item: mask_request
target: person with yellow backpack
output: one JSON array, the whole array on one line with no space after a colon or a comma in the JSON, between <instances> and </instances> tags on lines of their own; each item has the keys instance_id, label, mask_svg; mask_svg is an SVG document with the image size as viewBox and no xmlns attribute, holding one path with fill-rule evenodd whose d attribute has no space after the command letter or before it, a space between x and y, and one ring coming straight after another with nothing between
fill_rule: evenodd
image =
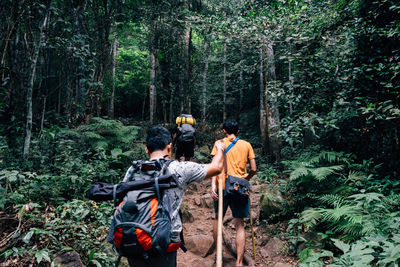
<instances>
[{"instance_id":1,"label":"person with yellow backpack","mask_svg":"<svg viewBox=\"0 0 400 267\"><path fill-rule=\"evenodd\" d=\"M182 114L176 118L176 127L173 134L173 143L176 148L175 159L179 161L183 155L186 161L190 161L194 156L194 149L196 142L196 135L194 125L195 127L196 121L191 114Z\"/></svg>"}]
</instances>

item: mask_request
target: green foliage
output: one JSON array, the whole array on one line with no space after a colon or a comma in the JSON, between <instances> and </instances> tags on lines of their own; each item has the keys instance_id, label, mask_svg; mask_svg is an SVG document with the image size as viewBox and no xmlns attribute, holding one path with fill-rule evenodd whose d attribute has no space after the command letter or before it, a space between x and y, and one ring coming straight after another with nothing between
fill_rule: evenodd
<instances>
[{"instance_id":1,"label":"green foliage","mask_svg":"<svg viewBox=\"0 0 400 267\"><path fill-rule=\"evenodd\" d=\"M125 149L131 147L132 142L134 142L138 137L139 130L140 128L136 126L124 126L121 122L113 120L108 120L100 118L92 118L92 123L87 125L79 126L76 130L81 133L85 141L93 147L96 151L103 150L110 150L110 148L116 148Z\"/></svg>"},{"instance_id":2,"label":"green foliage","mask_svg":"<svg viewBox=\"0 0 400 267\"><path fill-rule=\"evenodd\" d=\"M316 206L319 202L315 202L319 195L337 193L345 195L355 191L352 180L345 183L346 179L346 172L348 167L352 164L353 160L352 156L341 152L327 151L319 151L320 147L313 147L299 155L297 160L285 161L282 162L287 169L286 171L289 175L289 179L285 189L285 191L292 192L295 204L293 207L294 212L309 206Z\"/></svg>"},{"instance_id":3,"label":"green foliage","mask_svg":"<svg viewBox=\"0 0 400 267\"><path fill-rule=\"evenodd\" d=\"M32 143L33 151L29 163L36 171L25 171L17 163L10 162L10 158L6 151L4 157L8 160L1 166L8 166L0 171L0 191L3 197L0 201L0 208L8 214L14 214L17 210L23 226L12 236L9 243L14 245L3 252L2 257L5 261L16 259L23 261L34 258L37 263L49 262L57 252L66 247L77 251L86 263L101 266L111 266L115 260L115 254L105 240L108 233L108 229L113 207L112 203L105 202L100 205L87 201L86 195L90 185L97 181L115 183L120 181L133 158L144 158L139 126L124 126L121 122L98 118L94 118L93 124L86 125L73 129L64 129L56 127L44 130L41 136L33 139ZM13 224L3 230L8 234L18 226ZM99 148L100 141L104 143L103 147Z\"/></svg>"},{"instance_id":4,"label":"green foliage","mask_svg":"<svg viewBox=\"0 0 400 267\"><path fill-rule=\"evenodd\" d=\"M333 253L330 251L325 250L321 250L317 252L309 248L305 248L301 253L300 252L299 259L301 262L300 266L317 267L324 266L323 262L319 260L321 258L332 257Z\"/></svg>"},{"instance_id":5,"label":"green foliage","mask_svg":"<svg viewBox=\"0 0 400 267\"><path fill-rule=\"evenodd\" d=\"M257 163L258 174L257 172L257 179L264 183L270 183L275 179L279 177L279 171L275 166L265 163L259 163L259 160Z\"/></svg>"}]
</instances>

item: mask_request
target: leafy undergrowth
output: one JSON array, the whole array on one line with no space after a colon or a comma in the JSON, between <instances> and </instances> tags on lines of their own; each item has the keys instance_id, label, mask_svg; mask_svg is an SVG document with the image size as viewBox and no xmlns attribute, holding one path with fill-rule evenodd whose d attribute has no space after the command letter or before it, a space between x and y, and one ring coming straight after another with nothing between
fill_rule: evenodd
<instances>
[{"instance_id":1,"label":"leafy undergrowth","mask_svg":"<svg viewBox=\"0 0 400 267\"><path fill-rule=\"evenodd\" d=\"M144 133L139 126L124 126L120 121L106 120L99 118L93 118L92 123L73 129L60 129L56 127L47 130L32 141L32 153L28 162L20 163L11 150L2 150L1 158L0 185L0 194L4 197L0 198L0 247L1 261L8 266L49 265L57 253L63 251L75 250L79 253L85 265L110 266L115 262L115 254L105 240L108 233L109 222L112 215L112 203L105 202L100 204L88 201L86 197L86 193L91 184L96 181L115 183L120 180L133 158L144 158L143 137Z\"/></svg>"},{"instance_id":2,"label":"leafy undergrowth","mask_svg":"<svg viewBox=\"0 0 400 267\"><path fill-rule=\"evenodd\" d=\"M281 178L278 168L269 166L264 169L263 173L272 173L275 179L274 184L271 175L259 175L265 182L270 183L270 191L266 193L261 201L261 213L267 222L289 220L287 228L284 235L289 244L290 251L297 254L302 266L323 266L328 264L332 266L396 266L400 259L400 202L398 182L387 177L383 178L377 175L377 170L381 167L374 165L372 161L357 163L354 155L331 151L324 151L319 147L314 147L299 155L297 159L283 162L283 175L288 178Z\"/></svg>"}]
</instances>

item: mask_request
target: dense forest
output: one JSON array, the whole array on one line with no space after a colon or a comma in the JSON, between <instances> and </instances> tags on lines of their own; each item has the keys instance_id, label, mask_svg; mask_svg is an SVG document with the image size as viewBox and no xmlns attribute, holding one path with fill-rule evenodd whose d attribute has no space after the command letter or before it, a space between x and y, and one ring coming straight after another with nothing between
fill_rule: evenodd
<instances>
[{"instance_id":1,"label":"dense forest","mask_svg":"<svg viewBox=\"0 0 400 267\"><path fill-rule=\"evenodd\" d=\"M271 236L279 236L287 246L286 254L294 257L300 266L398 266L400 259L400 30L400 2L396 0L250 0L246 1L186 0L70 0L1 0L0 51L0 260L0 266L49 266L58 252L66 249L76 251L86 266L112 266L117 256L105 240L113 210L111 202L97 203L87 200L87 189L96 181L115 183L121 181L132 160L146 157L143 145L146 131L151 125L163 125L172 130L179 113L193 114L197 121L197 145L194 161L209 162L212 145L221 136L221 123L230 117L240 121L240 137L247 140L255 147L258 172L253 183L266 184L255 223Z\"/></svg>"}]
</instances>

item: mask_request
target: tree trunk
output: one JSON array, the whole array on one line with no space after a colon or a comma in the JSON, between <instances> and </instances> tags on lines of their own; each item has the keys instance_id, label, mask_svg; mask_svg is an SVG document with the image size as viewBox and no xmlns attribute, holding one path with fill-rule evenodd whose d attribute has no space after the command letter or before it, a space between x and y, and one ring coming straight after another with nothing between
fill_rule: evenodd
<instances>
[{"instance_id":1,"label":"tree trunk","mask_svg":"<svg viewBox=\"0 0 400 267\"><path fill-rule=\"evenodd\" d=\"M227 118L227 109L226 105L227 91L227 79L226 56L227 45L225 40L223 48L223 120L224 122Z\"/></svg>"},{"instance_id":2,"label":"tree trunk","mask_svg":"<svg viewBox=\"0 0 400 267\"><path fill-rule=\"evenodd\" d=\"M101 104L101 100L103 96L103 89L102 85L108 68L111 62L111 55L109 52L111 51L110 34L111 28L113 21L113 15L114 11L112 7L108 1L99 1L103 4L93 8L98 31L97 41L98 43L98 63L95 69L93 77L93 82L96 84L90 88L88 88L87 93L89 96L87 107L89 107L88 116L89 118L95 114L100 117L102 108ZM93 2L97 5L96 1Z\"/></svg>"},{"instance_id":3,"label":"tree trunk","mask_svg":"<svg viewBox=\"0 0 400 267\"><path fill-rule=\"evenodd\" d=\"M147 94L145 94L143 98L142 107L142 120L145 120L145 110L146 104Z\"/></svg>"},{"instance_id":4,"label":"tree trunk","mask_svg":"<svg viewBox=\"0 0 400 267\"><path fill-rule=\"evenodd\" d=\"M41 119L40 134L41 134L43 130L44 122L46 107L46 102L47 96L45 96L47 95L43 96L43 103L42 114Z\"/></svg>"},{"instance_id":5,"label":"tree trunk","mask_svg":"<svg viewBox=\"0 0 400 267\"><path fill-rule=\"evenodd\" d=\"M244 67L240 66L239 81L239 112L237 112L238 120L240 120L240 115L242 111L243 107L243 85L244 87L243 80L243 68ZM243 49L241 46L241 51L240 62L242 66L243 56Z\"/></svg>"},{"instance_id":6,"label":"tree trunk","mask_svg":"<svg viewBox=\"0 0 400 267\"><path fill-rule=\"evenodd\" d=\"M110 98L110 102L108 115L110 118L114 118L114 106L115 88L115 82L116 76L115 78L116 69L116 65L117 47L117 38L115 35L113 43L112 56L112 89Z\"/></svg>"},{"instance_id":7,"label":"tree trunk","mask_svg":"<svg viewBox=\"0 0 400 267\"><path fill-rule=\"evenodd\" d=\"M288 70L289 88L289 92L290 96L289 101L289 114L292 115L293 113L293 84L292 67L292 56L290 51L290 55L288 61Z\"/></svg>"},{"instance_id":8,"label":"tree trunk","mask_svg":"<svg viewBox=\"0 0 400 267\"><path fill-rule=\"evenodd\" d=\"M202 113L201 120L204 124L206 118L207 104L207 77L209 61L211 50L211 41L209 45L208 42L207 38L205 38L204 43L204 50L206 54L205 62L204 64L203 77L202 100Z\"/></svg>"},{"instance_id":9,"label":"tree trunk","mask_svg":"<svg viewBox=\"0 0 400 267\"><path fill-rule=\"evenodd\" d=\"M155 102L156 90L155 81L156 83L155 76L156 71L155 68L156 68L155 57L156 57L154 48L152 48L150 52L150 76L149 85L150 83L149 90L149 113L150 111L149 118L150 122L152 125L154 121L154 117L156 110L156 106Z\"/></svg>"},{"instance_id":10,"label":"tree trunk","mask_svg":"<svg viewBox=\"0 0 400 267\"><path fill-rule=\"evenodd\" d=\"M164 124L168 123L167 122L166 99L165 94L166 96L166 92L164 90L164 80L162 76L162 73L160 64L157 55L155 58L156 80L159 87L159 95L163 96L162 97L162 99L160 100L162 104L162 112ZM155 53L158 55L158 51ZM157 101L158 100L154 101L157 102Z\"/></svg>"},{"instance_id":11,"label":"tree trunk","mask_svg":"<svg viewBox=\"0 0 400 267\"><path fill-rule=\"evenodd\" d=\"M260 100L259 108L260 114L259 113L260 119L260 128L263 154L270 154L270 139L269 135L268 118L267 120L268 114L268 109L264 99L265 97L265 90L264 67L264 49L265 49L264 45L262 45L259 52L260 54L260 67L259 74L260 96L259 94Z\"/></svg>"},{"instance_id":12,"label":"tree trunk","mask_svg":"<svg viewBox=\"0 0 400 267\"><path fill-rule=\"evenodd\" d=\"M38 36L36 40L34 38L32 46L33 46L32 53L30 59L30 64L28 69L28 73L26 87L26 103L27 107L26 126L26 131L24 143L23 156L24 161L26 161L29 155L32 127L32 102L33 88L34 80L36 72L36 66L41 46L44 40L44 34L43 29L48 22L49 13L51 2L51 0L47 8L43 19L40 23L38 27Z\"/></svg>"},{"instance_id":13,"label":"tree trunk","mask_svg":"<svg viewBox=\"0 0 400 267\"><path fill-rule=\"evenodd\" d=\"M163 114L163 121L165 126L168 122L167 115L167 108L166 101L164 100L162 100Z\"/></svg>"},{"instance_id":14,"label":"tree trunk","mask_svg":"<svg viewBox=\"0 0 400 267\"><path fill-rule=\"evenodd\" d=\"M87 101L90 97L90 94L87 93L84 84L84 80L85 76L84 74L85 70L83 66L83 59L79 57L73 60L72 66L70 67L71 71L74 71L74 83L68 81L68 88L71 84L70 92L66 92L70 94L69 98L69 102L67 106L67 112L71 121L75 121L79 119L83 119L85 116ZM87 4L87 0L82 0L80 4L71 9L74 22L74 34L78 39L82 33L84 28L81 22L84 19L80 19L85 15ZM75 99L73 99L73 87L75 90Z\"/></svg>"},{"instance_id":15,"label":"tree trunk","mask_svg":"<svg viewBox=\"0 0 400 267\"><path fill-rule=\"evenodd\" d=\"M175 87L173 86L171 81L169 81L170 92L169 109L169 123L173 124L174 120L173 103L175 94Z\"/></svg>"},{"instance_id":16,"label":"tree trunk","mask_svg":"<svg viewBox=\"0 0 400 267\"><path fill-rule=\"evenodd\" d=\"M184 96L183 75L180 75L179 82L179 93L178 97L180 104L180 113L183 113L184 111L184 105L183 96L182 98L183 94Z\"/></svg>"},{"instance_id":17,"label":"tree trunk","mask_svg":"<svg viewBox=\"0 0 400 267\"><path fill-rule=\"evenodd\" d=\"M189 24L189 22L185 21L184 38L183 42L184 48L183 47L184 54L184 75L183 84L185 104L184 103L185 112L189 114L191 114L191 83L190 85L191 77L191 42L192 30ZM188 0L184 0L184 6L185 10L189 11L189 5ZM183 95L180 96L183 97Z\"/></svg>"},{"instance_id":18,"label":"tree trunk","mask_svg":"<svg viewBox=\"0 0 400 267\"><path fill-rule=\"evenodd\" d=\"M280 122L278 106L277 101L276 94L271 94L270 90L276 90L276 80L275 67L274 52L272 42L268 42L266 45L267 67L267 72L265 76L266 84L265 91L265 106L268 122L268 129L270 136L271 134L270 141L271 150L274 160L279 160L280 156L280 149L281 143L278 137L272 136L280 130Z\"/></svg>"}]
</instances>

